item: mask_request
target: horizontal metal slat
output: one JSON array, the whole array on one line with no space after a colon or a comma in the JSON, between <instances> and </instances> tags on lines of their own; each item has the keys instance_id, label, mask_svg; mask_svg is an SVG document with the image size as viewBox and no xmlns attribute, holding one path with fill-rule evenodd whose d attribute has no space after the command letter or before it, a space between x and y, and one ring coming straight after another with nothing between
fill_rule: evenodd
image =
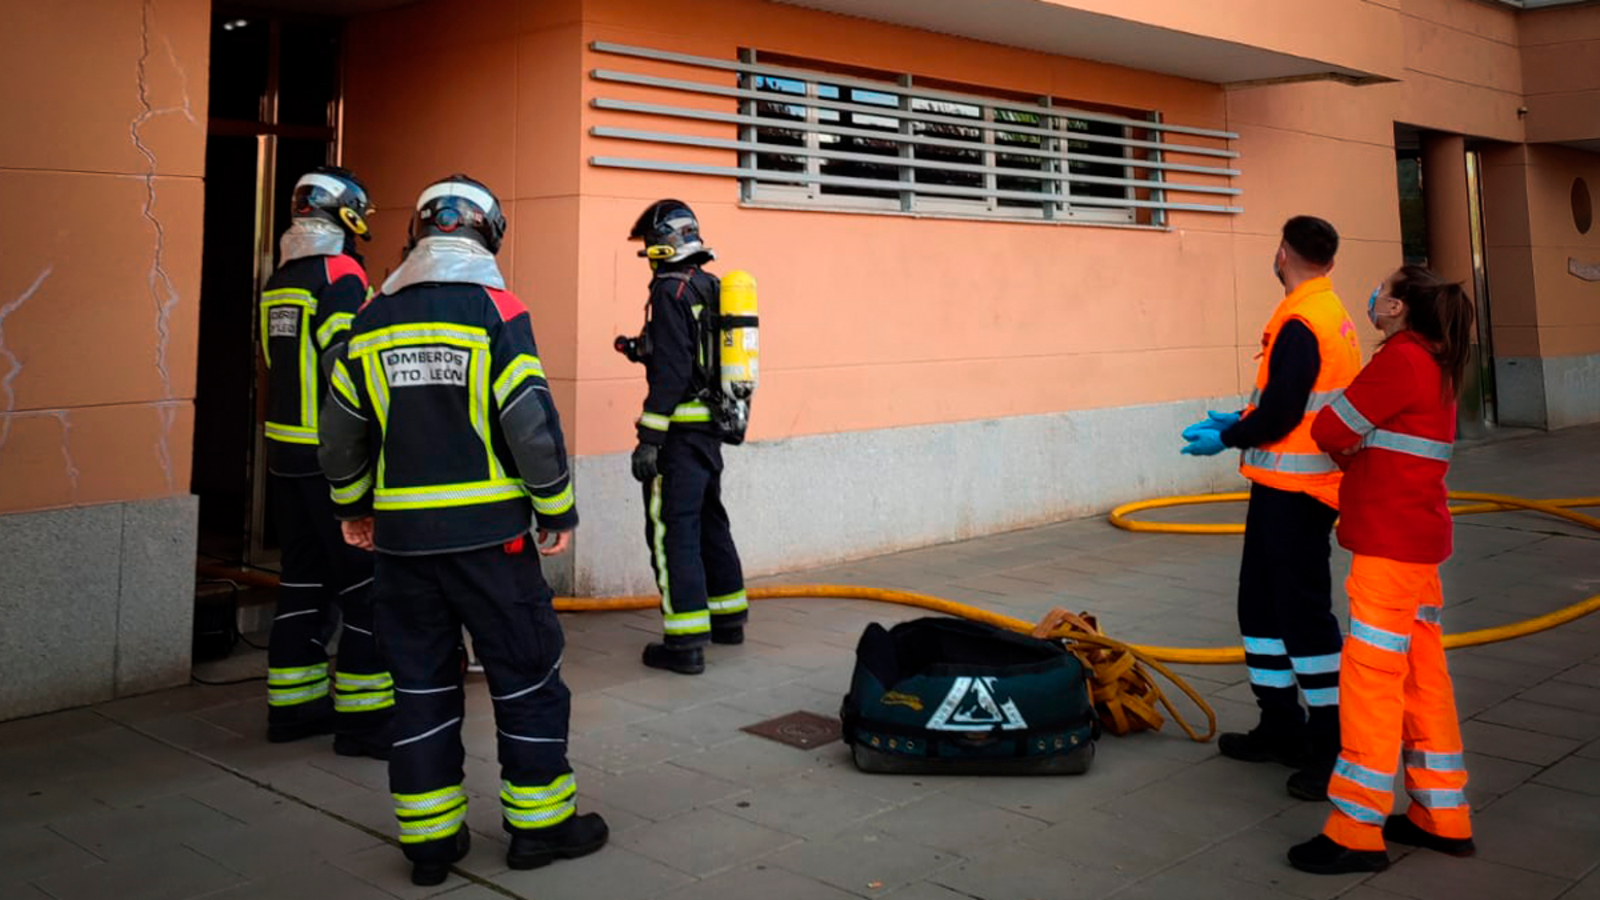
<instances>
[{"instance_id":1,"label":"horizontal metal slat","mask_svg":"<svg viewBox=\"0 0 1600 900\"><path fill-rule=\"evenodd\" d=\"M1071 208L1144 208L1177 211L1240 213L1244 208L1237 207L1093 197L933 185L922 183L781 172L770 170L612 157L594 156L589 159L590 165L639 170L738 178L777 184L824 184L887 191L907 191L932 197L970 197L976 199L1011 199L1043 204L1055 203Z\"/></svg>"},{"instance_id":2,"label":"horizontal metal slat","mask_svg":"<svg viewBox=\"0 0 1600 900\"><path fill-rule=\"evenodd\" d=\"M960 172L1072 183L1099 184L1192 193L1240 195L1240 189L1230 187L1185 184L1172 182L1073 174L1065 172L954 163L932 160L845 152L820 148L802 147L658 132L638 131L597 126L590 129L592 136L712 149L811 157L897 167ZM991 148L996 145L967 145L968 149ZM1124 168L1144 168L1136 162Z\"/></svg>"},{"instance_id":3,"label":"horizontal metal slat","mask_svg":"<svg viewBox=\"0 0 1600 900\"><path fill-rule=\"evenodd\" d=\"M959 117L904 109L741 88L733 88L679 79L670 79L597 69L590 76L599 80L749 100L768 101L788 105L953 125L958 127L995 130L1011 134L1023 134L1062 140L1072 140L1146 149L1157 149L1164 152L1223 158L1238 158L1238 151L1089 134ZM1064 119L1077 117L1045 111L1052 108L1041 107L1028 113Z\"/></svg>"},{"instance_id":4,"label":"horizontal metal slat","mask_svg":"<svg viewBox=\"0 0 1600 900\"><path fill-rule=\"evenodd\" d=\"M596 52L728 71L743 72L800 80L815 80L823 77L831 84L895 93L903 93L928 99L975 104L1027 114L1036 114L1045 109L1052 114L1104 123L1228 140L1238 140L1239 134L1235 132L1176 125L1061 107L1025 106L979 95L901 87L887 82L879 82L801 69L711 58L594 40L589 47Z\"/></svg>"},{"instance_id":5,"label":"horizontal metal slat","mask_svg":"<svg viewBox=\"0 0 1600 900\"><path fill-rule=\"evenodd\" d=\"M930 138L895 133L708 110L596 98L591 101L594 108L711 122L831 134L908 144L964 150L979 148L1005 154L1063 161L1080 161L1113 164L1125 167L1222 176L1238 176L1239 170L1160 161L1134 160L1124 156L1112 157L1063 151L1054 152L983 142L969 142Z\"/></svg>"}]
</instances>

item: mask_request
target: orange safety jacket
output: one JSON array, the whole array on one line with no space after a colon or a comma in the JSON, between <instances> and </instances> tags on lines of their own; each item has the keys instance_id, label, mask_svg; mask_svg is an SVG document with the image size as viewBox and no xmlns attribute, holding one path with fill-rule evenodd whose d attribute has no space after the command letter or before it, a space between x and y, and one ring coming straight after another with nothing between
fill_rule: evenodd
<instances>
[{"instance_id":1,"label":"orange safety jacket","mask_svg":"<svg viewBox=\"0 0 1600 900\"><path fill-rule=\"evenodd\" d=\"M1252 413L1268 382L1269 364L1275 342L1283 326L1292 319L1299 319L1316 337L1321 365L1302 419L1290 433L1279 441L1242 450L1240 471L1248 480L1277 489L1308 494L1337 510L1341 470L1311 437L1311 424L1319 411L1341 395L1361 369L1361 356L1355 327L1326 277L1305 281L1281 302L1263 331L1262 346L1254 393L1244 415Z\"/></svg>"}]
</instances>

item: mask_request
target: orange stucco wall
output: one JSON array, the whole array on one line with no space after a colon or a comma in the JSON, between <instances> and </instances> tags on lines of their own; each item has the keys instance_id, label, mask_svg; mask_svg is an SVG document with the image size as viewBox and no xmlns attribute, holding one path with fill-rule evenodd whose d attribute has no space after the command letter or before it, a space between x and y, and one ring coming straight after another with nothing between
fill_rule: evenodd
<instances>
[{"instance_id":1,"label":"orange stucco wall","mask_svg":"<svg viewBox=\"0 0 1600 900\"><path fill-rule=\"evenodd\" d=\"M1397 120L1426 128L1505 141L1524 140L1524 121L1518 114L1523 92L1518 32L1518 14L1508 7L1467 0L1401 0L1399 7L1404 67Z\"/></svg>"},{"instance_id":2,"label":"orange stucco wall","mask_svg":"<svg viewBox=\"0 0 1600 900\"><path fill-rule=\"evenodd\" d=\"M12 213L0 219L0 459L0 513L187 494L189 485L199 282L210 0L157 0L112 4L83 0L53 3L10 3L0 15L0 100L8 125L0 131L0 191Z\"/></svg>"},{"instance_id":3,"label":"orange stucco wall","mask_svg":"<svg viewBox=\"0 0 1600 900\"><path fill-rule=\"evenodd\" d=\"M1486 220L1496 353L1503 356L1548 357L1600 353L1600 285L1576 278L1568 272L1569 257L1588 263L1600 262L1600 228L1592 227L1587 235L1579 233L1573 221L1570 198L1574 178L1582 177L1592 187L1600 184L1600 155L1549 146L1507 147L1486 156Z\"/></svg>"},{"instance_id":4,"label":"orange stucco wall","mask_svg":"<svg viewBox=\"0 0 1600 900\"><path fill-rule=\"evenodd\" d=\"M1590 140L1600 139L1600 11L1591 5L1531 11L1519 17L1519 41L1522 49L1521 60L1526 95L1528 139L1535 141Z\"/></svg>"},{"instance_id":5,"label":"orange stucco wall","mask_svg":"<svg viewBox=\"0 0 1600 900\"><path fill-rule=\"evenodd\" d=\"M561 411L571 417L576 372L578 169L581 25L579 0L532 3L496 0L463 4L435 0L353 20L349 32L343 160L364 178L379 209L372 220L375 235L366 260L375 285L398 265L414 200L431 180L460 171L490 186L502 200L510 225L499 261L511 287L531 308L543 358ZM440 46L472 47L470 55L440 54Z\"/></svg>"},{"instance_id":6,"label":"orange stucco wall","mask_svg":"<svg viewBox=\"0 0 1600 900\"><path fill-rule=\"evenodd\" d=\"M1268 269L1279 226L1287 216L1305 212L1330 218L1346 239L1334 280L1355 311L1369 287L1401 261L1393 144L1394 123L1518 143L1529 127L1518 113L1528 78L1519 47L1544 35L1507 8L1461 0L1391 0L1340 5L1330 35L1353 23L1373 40L1349 61L1400 77L1399 83L1358 88L1322 82L1233 89L753 0L713 0L667 27L643 0L578 0L536 5L494 0L465 7L436 0L358 19L353 26L344 159L369 179L380 207L371 266L376 279L396 263L411 199L427 179L459 169L483 179L508 199L512 235L501 258L514 287L532 307L573 450L582 456L626 450L643 391L642 371L611 352L611 337L638 329L648 272L624 234L642 206L665 195L693 203L724 270L744 267L761 284L764 375L752 434L756 440L1166 401L1243 391L1252 378L1261 323L1281 294ZM1170 122L1237 131L1243 215L1173 213L1168 231L780 210L742 205L732 179L605 169L586 162L598 154L732 165L732 152L617 142L588 134L598 124L735 136L733 126L666 121L593 108L596 96L730 110L731 100L595 81L588 71L603 68L727 83L728 75L593 52L597 39L731 60L742 47L1015 92L1163 112ZM1572 285L1541 282L1527 324L1561 334L1530 346L1588 346ZM452 34L480 48L473 66L452 66L446 78L418 62ZM1222 16L1203 33L1234 40L1268 27L1272 18ZM1528 172L1582 168L1586 155L1534 149ZM1533 197L1542 181L1529 174L1523 216L1545 217ZM1576 242L1535 237L1553 254ZM1293 53L1291 34L1263 44Z\"/></svg>"},{"instance_id":7,"label":"orange stucco wall","mask_svg":"<svg viewBox=\"0 0 1600 900\"><path fill-rule=\"evenodd\" d=\"M638 207L661 195L693 202L726 267L749 268L762 282L764 377L754 431L756 439L1158 402L1243 390L1252 379L1261 324L1282 294L1269 270L1282 220L1303 211L1331 219L1347 237L1336 284L1359 293L1400 259L1391 128L1401 95L1394 86L1295 85L1237 90L783 7L729 2L670 35L640 33L644 5L633 0L597 0L586 5L586 38L727 58L745 47L1021 92L1162 111L1170 122L1238 131L1244 215L1174 214L1170 233L1037 224L1013 224L742 208L732 180L586 168L583 172L581 359L578 445L584 453L620 451L630 443L640 390L637 371L605 349L611 333L636 327L646 272L621 238ZM584 153L731 163L731 154L645 148L587 137ZM588 81L584 95L716 107L717 101ZM624 68L683 78L713 78L690 68L643 65L592 52L585 67ZM590 110L588 123L642 127L640 117Z\"/></svg>"}]
</instances>

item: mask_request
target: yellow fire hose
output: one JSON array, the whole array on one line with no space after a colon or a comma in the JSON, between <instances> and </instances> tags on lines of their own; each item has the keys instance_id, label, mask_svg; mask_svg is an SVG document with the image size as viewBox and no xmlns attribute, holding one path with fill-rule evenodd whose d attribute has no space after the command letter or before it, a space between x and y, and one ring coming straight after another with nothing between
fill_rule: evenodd
<instances>
[{"instance_id":1,"label":"yellow fire hose","mask_svg":"<svg viewBox=\"0 0 1600 900\"><path fill-rule=\"evenodd\" d=\"M1130 645L1062 621L1062 611L1054 610L1040 625L958 602L913 592L845 585L782 585L748 590L750 600L810 598L854 599L897 604L976 621L1041 637L1060 638L1095 649L1080 650L1078 654L1116 659L1109 667L1096 662L1099 676L1092 685L1096 705L1113 708L1117 732L1160 728L1161 720L1153 705L1161 704L1193 741L1207 741L1216 732L1215 713L1197 692L1164 664L1238 664L1244 661L1243 647L1194 648ZM1134 532L1194 534L1241 534L1243 525L1146 522L1128 518L1133 514L1148 510L1189 505L1246 501L1248 493L1229 493L1167 497L1125 504L1113 510L1108 518L1113 526ZM1450 508L1453 515L1471 515L1522 509L1548 514L1600 531L1600 518L1572 512L1571 508L1600 506L1600 496L1539 501L1493 494L1452 491L1450 499L1474 502ZM1555 612L1504 626L1446 636L1445 646L1450 649L1509 640L1559 626L1600 609L1600 594ZM1141 667L1120 658L1125 655L1157 671L1184 692L1208 718L1208 732L1202 736L1186 722ZM608 598L555 598L555 609L564 612L593 612L656 609L660 601L653 595ZM278 578L265 572L206 564L199 566L200 575L275 587Z\"/></svg>"}]
</instances>

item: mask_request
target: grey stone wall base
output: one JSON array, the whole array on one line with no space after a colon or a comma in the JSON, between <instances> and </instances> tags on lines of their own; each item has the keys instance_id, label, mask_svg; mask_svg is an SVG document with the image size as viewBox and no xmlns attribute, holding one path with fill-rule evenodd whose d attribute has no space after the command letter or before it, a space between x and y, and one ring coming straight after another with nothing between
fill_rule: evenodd
<instances>
[{"instance_id":1,"label":"grey stone wall base","mask_svg":"<svg viewBox=\"0 0 1600 900\"><path fill-rule=\"evenodd\" d=\"M1513 427L1530 427L1550 430L1600 422L1600 354L1553 357L1500 357L1495 360L1497 411L1500 424Z\"/></svg>"},{"instance_id":2,"label":"grey stone wall base","mask_svg":"<svg viewBox=\"0 0 1600 900\"><path fill-rule=\"evenodd\" d=\"M979 536L1049 522L1102 513L1122 502L1160 495L1241 488L1236 453L1201 460L1180 455L1180 431L1214 409L1238 409L1242 399L1236 397L807 437L725 448L724 498L748 576L758 576ZM642 491L630 475L627 453L579 458L575 462L576 489L582 518L572 562L572 589L584 597L654 592L645 541Z\"/></svg>"},{"instance_id":3,"label":"grey stone wall base","mask_svg":"<svg viewBox=\"0 0 1600 900\"><path fill-rule=\"evenodd\" d=\"M194 591L194 565L198 507L196 497L184 497L0 516L0 721L134 694L185 683L189 677Z\"/></svg>"}]
</instances>

